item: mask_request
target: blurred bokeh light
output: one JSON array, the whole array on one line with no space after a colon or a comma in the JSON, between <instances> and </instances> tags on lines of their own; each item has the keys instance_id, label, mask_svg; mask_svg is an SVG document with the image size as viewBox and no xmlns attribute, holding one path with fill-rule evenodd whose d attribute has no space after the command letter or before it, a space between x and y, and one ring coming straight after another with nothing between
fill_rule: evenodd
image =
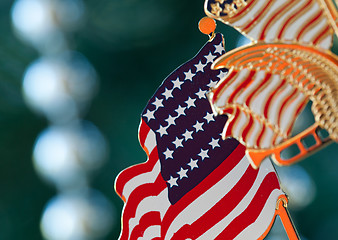
<instances>
[{"instance_id":1,"label":"blurred bokeh light","mask_svg":"<svg viewBox=\"0 0 338 240\"><path fill-rule=\"evenodd\" d=\"M64 127L60 126L56 126L48 128L39 136L35 145L33 155L34 165L39 174L47 180L61 187L74 186L74 184L85 180L87 174L101 167L106 157L107 150L105 140L101 134L93 124L86 122L80 126Z\"/></svg>"},{"instance_id":2,"label":"blurred bokeh light","mask_svg":"<svg viewBox=\"0 0 338 240\"><path fill-rule=\"evenodd\" d=\"M57 196L48 203L42 217L41 224L41 228L44 238L52 240L76 240L80 239L85 240L94 239L98 239L103 236L106 235L114 221L114 215L115 211L109 202L98 192L92 191L82 196L85 193L80 193Z\"/></svg>"},{"instance_id":3,"label":"blurred bokeh light","mask_svg":"<svg viewBox=\"0 0 338 240\"><path fill-rule=\"evenodd\" d=\"M50 0L17 0L14 4L12 10L12 18L15 31L21 39L33 45L43 52L54 53L65 48L67 44L64 38L64 31L70 31L77 27L81 24L84 11L84 7L81 0L64 0L60 1ZM51 49L50 45L54 46Z\"/></svg>"},{"instance_id":4,"label":"blurred bokeh light","mask_svg":"<svg viewBox=\"0 0 338 240\"><path fill-rule=\"evenodd\" d=\"M277 167L277 171L279 175L281 183L283 189L287 194L289 198L289 202L288 206L294 210L300 210L306 207L311 204L314 199L316 195L316 188L315 184L305 169L298 165L286 167Z\"/></svg>"},{"instance_id":5,"label":"blurred bokeh light","mask_svg":"<svg viewBox=\"0 0 338 240\"><path fill-rule=\"evenodd\" d=\"M23 91L27 102L33 109L46 115L51 122L64 122L79 117L90 101L96 92L97 88L96 74L94 69L82 55L78 53L66 53L62 57L54 58L50 58L46 57L39 59L31 64L28 68L24 76L23 85Z\"/></svg>"}]
</instances>

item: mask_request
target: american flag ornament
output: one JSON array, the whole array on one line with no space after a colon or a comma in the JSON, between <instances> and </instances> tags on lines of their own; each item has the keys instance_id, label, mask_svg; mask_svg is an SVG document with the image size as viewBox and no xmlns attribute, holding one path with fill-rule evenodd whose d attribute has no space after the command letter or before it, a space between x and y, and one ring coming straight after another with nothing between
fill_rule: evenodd
<instances>
[{"instance_id":1,"label":"american flag ornament","mask_svg":"<svg viewBox=\"0 0 338 240\"><path fill-rule=\"evenodd\" d=\"M224 54L213 62L211 69L229 69L229 73L211 90L208 96L215 114L224 115L230 117L223 128L223 138L234 137L247 147L246 155L254 168L258 168L266 157L271 156L278 165L289 165L296 162L329 143L338 141L338 57L328 49L332 47L333 34L338 35L338 28L337 9L331 0L205 0L205 11L207 15L231 26L252 40L251 44L237 48ZM313 102L311 108L316 123L296 136L291 137L291 130L296 119L309 101ZM282 151L295 146L299 153L288 159L284 159L280 156ZM314 144L307 146L303 143L306 138L314 138ZM319 133L326 129L328 137Z\"/></svg>"},{"instance_id":2,"label":"american flag ornament","mask_svg":"<svg viewBox=\"0 0 338 240\"><path fill-rule=\"evenodd\" d=\"M179 67L166 78L150 100L141 115L141 121L139 129L139 141L148 157L147 161L124 170L116 178L115 189L124 202L120 240L210 240L241 239L250 240L263 239L269 231L277 215L284 219L283 224L290 230L290 235L297 239L297 235L285 207L287 202L286 195L281 189L275 169L270 161L264 161L258 169L253 168L248 159L245 145L234 138L222 138L221 133L230 120L227 115L214 115L206 93L220 84L220 80L226 76L236 74L232 69L229 74L227 69L214 70L210 68L214 61L225 54L223 35L213 33L211 38L194 58Z\"/></svg>"}]
</instances>

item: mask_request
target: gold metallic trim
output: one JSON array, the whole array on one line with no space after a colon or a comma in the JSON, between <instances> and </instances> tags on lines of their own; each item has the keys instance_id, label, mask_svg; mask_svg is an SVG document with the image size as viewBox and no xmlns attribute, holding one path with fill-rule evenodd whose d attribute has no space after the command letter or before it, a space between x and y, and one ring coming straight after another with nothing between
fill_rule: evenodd
<instances>
[{"instance_id":1,"label":"gold metallic trim","mask_svg":"<svg viewBox=\"0 0 338 240\"><path fill-rule=\"evenodd\" d=\"M334 141L338 142L338 57L329 51L322 51L313 46L303 46L296 44L288 44L282 43L268 44L260 41L259 43L253 44L232 50L216 60L212 65L212 69L217 69L233 67L236 71L246 68L260 70L264 70L273 74L278 74L285 79L294 87L305 94L313 102L312 111L318 124L329 132L330 136Z\"/></svg>"},{"instance_id":2,"label":"gold metallic trim","mask_svg":"<svg viewBox=\"0 0 338 240\"><path fill-rule=\"evenodd\" d=\"M318 135L319 125L316 123L304 131L290 139L275 147L270 149L253 149L251 148L246 150L246 153L249 157L250 162L253 168L257 169L265 158L271 155L272 160L279 166L287 166L293 164L302 160L305 156L309 157L308 156L314 153L333 142L330 138L321 139ZM297 145L300 151L299 154L294 156L289 159L282 159L281 152L286 149L293 145ZM305 147L302 140L309 136L313 136L316 142L315 144L308 148Z\"/></svg>"},{"instance_id":3,"label":"gold metallic trim","mask_svg":"<svg viewBox=\"0 0 338 240\"><path fill-rule=\"evenodd\" d=\"M332 0L317 0L321 6L323 8L328 19L330 24L333 29L336 36L338 36L338 25L337 27L338 21L338 14L336 6L333 4ZM336 4L338 5L337 0L335 0Z\"/></svg>"}]
</instances>

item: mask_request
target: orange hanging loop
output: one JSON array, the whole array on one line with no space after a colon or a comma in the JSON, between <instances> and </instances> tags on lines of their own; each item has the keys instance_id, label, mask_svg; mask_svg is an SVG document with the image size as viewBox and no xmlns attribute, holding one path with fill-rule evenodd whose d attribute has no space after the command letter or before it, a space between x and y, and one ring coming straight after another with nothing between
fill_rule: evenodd
<instances>
[{"instance_id":1,"label":"orange hanging loop","mask_svg":"<svg viewBox=\"0 0 338 240\"><path fill-rule=\"evenodd\" d=\"M216 23L214 19L207 17L203 17L199 22L198 27L199 25L199 29L202 33L210 36L210 38L212 38L214 34L214 32L216 28Z\"/></svg>"}]
</instances>

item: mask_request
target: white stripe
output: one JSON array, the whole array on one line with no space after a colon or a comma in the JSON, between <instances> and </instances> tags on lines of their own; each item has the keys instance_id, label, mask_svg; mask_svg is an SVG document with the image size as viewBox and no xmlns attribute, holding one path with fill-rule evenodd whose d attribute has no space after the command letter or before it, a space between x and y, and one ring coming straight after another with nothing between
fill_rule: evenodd
<instances>
[{"instance_id":1,"label":"white stripe","mask_svg":"<svg viewBox=\"0 0 338 240\"><path fill-rule=\"evenodd\" d=\"M267 86L265 85L260 88L255 95L256 95L253 101L251 101L249 108L251 108L256 114L263 115L264 113L264 109L266 102L270 96L271 94L281 82L280 77L279 75L272 75L272 76L268 82L268 84Z\"/></svg>"},{"instance_id":2,"label":"white stripe","mask_svg":"<svg viewBox=\"0 0 338 240\"><path fill-rule=\"evenodd\" d=\"M274 219L274 215L275 211L272 210L276 208L276 203L278 199L278 197L283 193L280 189L275 189L270 195L262 211L256 221L241 232L234 240L251 240L249 239L255 240L259 238L268 228L270 224Z\"/></svg>"},{"instance_id":3,"label":"white stripe","mask_svg":"<svg viewBox=\"0 0 338 240\"><path fill-rule=\"evenodd\" d=\"M161 231L161 226L157 225L153 225L151 226L144 231L143 237L140 237L136 240L149 240L153 239L157 237L160 237Z\"/></svg>"},{"instance_id":4,"label":"white stripe","mask_svg":"<svg viewBox=\"0 0 338 240\"><path fill-rule=\"evenodd\" d=\"M305 43L308 43L313 41L315 37L317 37L320 32L327 27L327 20L324 16L320 16L321 20L319 18L319 24L318 22L314 25L316 26L311 26L310 30L305 34L303 35L301 40Z\"/></svg>"},{"instance_id":5,"label":"white stripe","mask_svg":"<svg viewBox=\"0 0 338 240\"><path fill-rule=\"evenodd\" d=\"M159 195L155 196L150 196L143 199L142 200L138 205L136 210L135 217L129 219L129 238L133 230L139 223L139 222L143 215L151 211L155 211L160 212L161 218L162 220L164 215L170 206L171 205L168 199L168 191L166 187ZM127 206L128 202L126 202Z\"/></svg>"},{"instance_id":6,"label":"white stripe","mask_svg":"<svg viewBox=\"0 0 338 240\"><path fill-rule=\"evenodd\" d=\"M275 19L275 21L273 25L270 25L266 33L266 37L265 39L267 42L276 40L282 28L285 24L288 19L296 12L299 12L301 7L303 6L304 2L308 2L306 1L301 1L301 0L295 4L290 10L282 15L282 17L280 14L278 20Z\"/></svg>"},{"instance_id":7,"label":"white stripe","mask_svg":"<svg viewBox=\"0 0 338 240\"><path fill-rule=\"evenodd\" d=\"M332 34L330 35L329 35L326 37L321 41L320 41L318 45L324 49L330 49L332 45L333 38Z\"/></svg>"},{"instance_id":8,"label":"white stripe","mask_svg":"<svg viewBox=\"0 0 338 240\"><path fill-rule=\"evenodd\" d=\"M266 1L264 0L256 0L255 3L253 3L254 6L247 12L244 14L243 14L244 16L237 21L232 24L233 25L239 28L243 28L244 27L253 20L253 19L260 11L266 4Z\"/></svg>"},{"instance_id":9,"label":"white stripe","mask_svg":"<svg viewBox=\"0 0 338 240\"><path fill-rule=\"evenodd\" d=\"M122 195L126 198L126 201L128 199L132 191L138 186L142 184L149 183L151 183L155 181L160 171L160 163L158 160L150 172L147 172L137 175L133 178L128 181L124 186L122 191ZM149 154L152 152L156 145L156 136L154 132L150 129L146 137L144 145L147 149Z\"/></svg>"},{"instance_id":10,"label":"white stripe","mask_svg":"<svg viewBox=\"0 0 338 240\"><path fill-rule=\"evenodd\" d=\"M206 212L211 208L229 192L238 182L245 172L249 165L249 161L244 156L241 161L223 178L212 187L194 201L182 211L178 214L169 227L166 235L164 240L169 240L173 235L176 232L185 224L190 224L194 222L198 219ZM207 240L213 239L212 237Z\"/></svg>"},{"instance_id":11,"label":"white stripe","mask_svg":"<svg viewBox=\"0 0 338 240\"><path fill-rule=\"evenodd\" d=\"M272 101L268 110L268 118L270 122L274 124L278 124L278 115L281 109L282 104L287 97L289 97L292 92L293 86L288 83L283 86L282 92L279 93L276 97L272 99Z\"/></svg>"},{"instance_id":12,"label":"white stripe","mask_svg":"<svg viewBox=\"0 0 338 240\"><path fill-rule=\"evenodd\" d=\"M232 131L233 137L237 138L238 139L242 136L243 132L243 131L247 125L249 120L249 116L244 113L246 112L242 111L241 110L239 115L235 120L234 118L235 124L233 126Z\"/></svg>"},{"instance_id":13,"label":"white stripe","mask_svg":"<svg viewBox=\"0 0 338 240\"><path fill-rule=\"evenodd\" d=\"M160 162L158 159L157 161L153 168L150 172L146 172L138 175L131 179L125 184L123 189L122 191L122 195L128 200L129 197L132 192L133 191L139 186L143 184L156 182L155 181L156 179L160 173Z\"/></svg>"},{"instance_id":14,"label":"white stripe","mask_svg":"<svg viewBox=\"0 0 338 240\"><path fill-rule=\"evenodd\" d=\"M310 10L307 11L302 15L296 20L286 29L284 37L285 39L291 41L296 38L296 34L298 34L303 28L313 17L317 10L320 9L320 8L316 2L314 2Z\"/></svg>"},{"instance_id":15,"label":"white stripe","mask_svg":"<svg viewBox=\"0 0 338 240\"><path fill-rule=\"evenodd\" d=\"M259 133L261 132L262 128L262 123L258 120L254 118L254 123L252 127L248 133L247 141L246 144L248 144L248 147L256 147L256 143L258 136L259 138Z\"/></svg>"},{"instance_id":16,"label":"white stripe","mask_svg":"<svg viewBox=\"0 0 338 240\"><path fill-rule=\"evenodd\" d=\"M271 147L272 147L273 142L272 142L274 135L274 131L268 126L267 125L265 129L259 145L261 145L258 147L262 148L266 148L264 149Z\"/></svg>"},{"instance_id":17,"label":"white stripe","mask_svg":"<svg viewBox=\"0 0 338 240\"><path fill-rule=\"evenodd\" d=\"M215 101L216 106L221 108L222 107L227 103L229 96L233 93L240 83L242 83L247 77L249 73L249 70L247 69L243 69L243 70L236 74L232 79L234 79L230 84L229 86L222 88L225 89L224 92L222 92L216 102ZM224 81L228 81L227 77Z\"/></svg>"},{"instance_id":18,"label":"white stripe","mask_svg":"<svg viewBox=\"0 0 338 240\"><path fill-rule=\"evenodd\" d=\"M147 149L150 154L155 147L156 145L156 136L154 131L150 130L148 133L146 138L145 141L144 145Z\"/></svg>"},{"instance_id":19,"label":"white stripe","mask_svg":"<svg viewBox=\"0 0 338 240\"><path fill-rule=\"evenodd\" d=\"M280 127L283 132L288 132L290 125L294 122L295 116L296 118L295 113L297 109L305 100L306 99L303 93L299 91L295 99L294 97L291 103L290 103L286 106L286 110L283 111L281 118Z\"/></svg>"},{"instance_id":20,"label":"white stripe","mask_svg":"<svg viewBox=\"0 0 338 240\"><path fill-rule=\"evenodd\" d=\"M247 99L257 88L263 81L266 75L264 71L258 71L253 77L254 81L250 83L250 85L240 94L238 98L235 99L235 102L239 104L244 104Z\"/></svg>"},{"instance_id":21,"label":"white stripe","mask_svg":"<svg viewBox=\"0 0 338 240\"><path fill-rule=\"evenodd\" d=\"M266 159L262 163L257 177L253 185L249 191L237 206L224 218L198 238L195 240L206 240L215 239L228 225L248 207L258 190L266 175L271 172L275 172L270 161ZM270 211L274 212L275 208L275 205L273 208L267 209ZM255 240L258 238L249 238L247 240ZM272 220L270 219L265 219L270 222Z\"/></svg>"},{"instance_id":22,"label":"white stripe","mask_svg":"<svg viewBox=\"0 0 338 240\"><path fill-rule=\"evenodd\" d=\"M281 8L281 5L285 5L284 4L289 1L283 0L277 0L279 1L274 1L270 7L264 15L263 13L263 18L260 19L262 20L258 20L258 22L256 26L251 29L248 33L249 36L254 38L255 39L259 39L260 35L262 32L263 28L267 25L267 21L275 14L275 10Z\"/></svg>"}]
</instances>

